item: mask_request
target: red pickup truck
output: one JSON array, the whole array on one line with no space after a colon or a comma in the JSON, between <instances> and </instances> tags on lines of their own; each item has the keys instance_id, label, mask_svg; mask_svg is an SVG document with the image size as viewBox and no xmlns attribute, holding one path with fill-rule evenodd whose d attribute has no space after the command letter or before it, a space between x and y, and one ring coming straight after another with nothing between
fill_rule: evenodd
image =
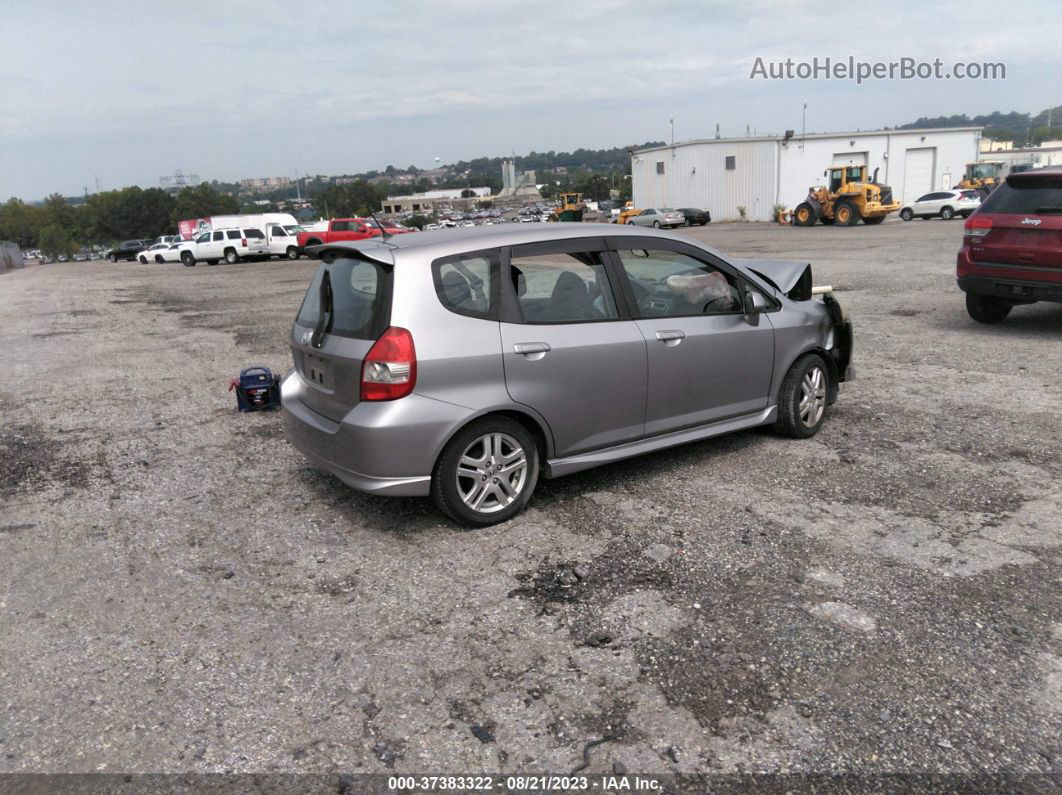
<instances>
[{"instance_id":1,"label":"red pickup truck","mask_svg":"<svg viewBox=\"0 0 1062 795\"><path fill-rule=\"evenodd\" d=\"M341 241L356 241L380 235L380 230L358 218L346 218L344 219L333 219L329 221L327 230L302 232L297 235L297 243L301 250L307 247Z\"/></svg>"}]
</instances>

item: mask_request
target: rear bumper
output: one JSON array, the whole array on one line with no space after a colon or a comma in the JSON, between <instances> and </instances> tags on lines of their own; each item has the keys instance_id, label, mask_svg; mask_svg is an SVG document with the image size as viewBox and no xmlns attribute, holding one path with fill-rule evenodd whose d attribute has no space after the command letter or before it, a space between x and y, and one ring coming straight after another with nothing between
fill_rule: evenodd
<instances>
[{"instance_id":1,"label":"rear bumper","mask_svg":"<svg viewBox=\"0 0 1062 795\"><path fill-rule=\"evenodd\" d=\"M964 276L957 279L959 288L965 292L1009 299L1020 302L1043 301L1062 303L1062 284L1006 279L978 276Z\"/></svg>"},{"instance_id":2,"label":"rear bumper","mask_svg":"<svg viewBox=\"0 0 1062 795\"><path fill-rule=\"evenodd\" d=\"M340 421L334 421L310 409L301 399L305 386L297 372L292 371L284 378L281 388L284 430L289 442L316 466L331 473L356 490L390 496L424 496L429 494L431 475L441 449L453 433L472 417L473 411L462 407L414 394L398 400L359 403Z\"/></svg>"}]
</instances>

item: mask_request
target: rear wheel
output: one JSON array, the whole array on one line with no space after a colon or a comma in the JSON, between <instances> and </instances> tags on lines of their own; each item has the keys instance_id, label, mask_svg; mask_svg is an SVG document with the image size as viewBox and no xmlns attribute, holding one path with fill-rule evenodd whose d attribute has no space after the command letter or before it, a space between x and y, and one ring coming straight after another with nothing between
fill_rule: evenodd
<instances>
[{"instance_id":1,"label":"rear wheel","mask_svg":"<svg viewBox=\"0 0 1062 795\"><path fill-rule=\"evenodd\" d=\"M796 361L781 384L778 400L778 417L773 428L781 434L796 438L809 438L817 433L823 422L829 396L829 375L824 360L817 354L809 354Z\"/></svg>"},{"instance_id":2,"label":"rear wheel","mask_svg":"<svg viewBox=\"0 0 1062 795\"><path fill-rule=\"evenodd\" d=\"M954 217L955 213L952 207L943 207L940 212L940 217L944 220L950 220Z\"/></svg>"},{"instance_id":3,"label":"rear wheel","mask_svg":"<svg viewBox=\"0 0 1062 795\"><path fill-rule=\"evenodd\" d=\"M886 216L880 215L881 216L863 217L863 222L868 225L876 225L882 223L885 219Z\"/></svg>"},{"instance_id":4,"label":"rear wheel","mask_svg":"<svg viewBox=\"0 0 1062 795\"><path fill-rule=\"evenodd\" d=\"M289 246L286 251L286 255L287 259L291 260L295 260L299 259L299 253L297 248L293 246Z\"/></svg>"},{"instance_id":5,"label":"rear wheel","mask_svg":"<svg viewBox=\"0 0 1062 795\"><path fill-rule=\"evenodd\" d=\"M194 267L196 264L196 260L193 254L189 251L181 252L181 262L187 267Z\"/></svg>"},{"instance_id":6,"label":"rear wheel","mask_svg":"<svg viewBox=\"0 0 1062 795\"><path fill-rule=\"evenodd\" d=\"M1006 318L1014 306L1011 302L997 297L971 293L966 293L966 306L969 316L977 322L985 324L994 324L1000 322Z\"/></svg>"},{"instance_id":7,"label":"rear wheel","mask_svg":"<svg viewBox=\"0 0 1062 795\"><path fill-rule=\"evenodd\" d=\"M234 264L239 262L239 257L235 249L229 248L224 253L224 257L225 261L229 264Z\"/></svg>"},{"instance_id":8,"label":"rear wheel","mask_svg":"<svg viewBox=\"0 0 1062 795\"><path fill-rule=\"evenodd\" d=\"M909 208L903 208L899 214L901 219L906 222L910 221L914 218L913 211Z\"/></svg>"},{"instance_id":9,"label":"rear wheel","mask_svg":"<svg viewBox=\"0 0 1062 795\"><path fill-rule=\"evenodd\" d=\"M858 222L859 218L859 211L849 202L843 201L836 203L834 216L837 226L850 226Z\"/></svg>"},{"instance_id":10,"label":"rear wheel","mask_svg":"<svg viewBox=\"0 0 1062 795\"><path fill-rule=\"evenodd\" d=\"M802 202L795 210L793 216L795 226L807 227L812 226L815 222L815 213L809 202Z\"/></svg>"},{"instance_id":11,"label":"rear wheel","mask_svg":"<svg viewBox=\"0 0 1062 795\"><path fill-rule=\"evenodd\" d=\"M505 417L488 417L473 423L458 433L445 447L436 464L431 480L431 497L437 508L453 520L469 526L483 527L506 521L522 511L531 497L538 479L539 454L537 445L529 432L519 423Z\"/></svg>"}]
</instances>

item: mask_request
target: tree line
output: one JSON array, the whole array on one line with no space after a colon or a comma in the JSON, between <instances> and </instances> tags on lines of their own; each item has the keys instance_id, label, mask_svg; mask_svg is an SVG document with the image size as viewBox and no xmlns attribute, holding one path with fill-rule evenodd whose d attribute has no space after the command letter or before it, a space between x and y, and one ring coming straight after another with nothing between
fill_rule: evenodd
<instances>
[{"instance_id":1,"label":"tree line","mask_svg":"<svg viewBox=\"0 0 1062 795\"><path fill-rule=\"evenodd\" d=\"M109 245L125 239L152 239L160 235L175 233L179 220L239 212L239 203L235 197L217 190L207 182L197 186L185 188L175 195L158 188L142 189L136 186L90 195L83 203L73 204L59 194L52 194L39 207L13 197L0 206L0 239L11 240L24 249L39 249L48 256L69 255L84 247L97 244Z\"/></svg>"},{"instance_id":2,"label":"tree line","mask_svg":"<svg viewBox=\"0 0 1062 795\"><path fill-rule=\"evenodd\" d=\"M913 122L899 126L897 129L932 129L965 126L983 126L983 137L1001 141L1012 141L1017 146L1038 146L1046 140L1062 140L1062 105L1046 109L1035 115L1015 112L1004 113L996 111L989 114L970 116L962 114L932 117L922 117Z\"/></svg>"}]
</instances>

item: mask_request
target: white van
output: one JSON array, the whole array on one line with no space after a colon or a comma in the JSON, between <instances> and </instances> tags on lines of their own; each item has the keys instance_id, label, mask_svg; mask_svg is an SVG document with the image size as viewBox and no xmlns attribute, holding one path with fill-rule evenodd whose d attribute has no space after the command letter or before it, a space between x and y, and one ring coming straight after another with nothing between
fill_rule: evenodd
<instances>
[{"instance_id":1,"label":"white van","mask_svg":"<svg viewBox=\"0 0 1062 795\"><path fill-rule=\"evenodd\" d=\"M212 216L210 220L212 228L242 228L253 227L261 230L265 237L267 256L285 257L289 259L298 259L299 253L296 235L300 227L294 216L288 213L262 213L255 214L220 216Z\"/></svg>"}]
</instances>

